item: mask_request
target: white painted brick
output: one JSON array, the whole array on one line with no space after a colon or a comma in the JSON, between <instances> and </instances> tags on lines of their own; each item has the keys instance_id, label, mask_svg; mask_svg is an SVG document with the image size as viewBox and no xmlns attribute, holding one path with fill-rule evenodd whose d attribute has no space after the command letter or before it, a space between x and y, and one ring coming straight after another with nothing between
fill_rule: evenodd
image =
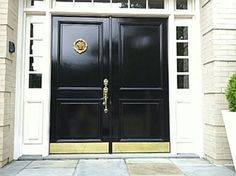
<instances>
[{"instance_id":1,"label":"white painted brick","mask_svg":"<svg viewBox=\"0 0 236 176\"><path fill-rule=\"evenodd\" d=\"M12 160L13 152L13 138L14 116L14 101L15 77L15 69L16 69L15 65L16 55L14 54L10 55L7 51L8 51L8 46L7 41L11 40L16 41L17 23L17 15L18 1L12 0L0 0L0 92L0 150L0 167ZM5 58L13 59L11 60L7 59Z\"/></svg>"},{"instance_id":2,"label":"white painted brick","mask_svg":"<svg viewBox=\"0 0 236 176\"><path fill-rule=\"evenodd\" d=\"M227 109L227 103L224 94L225 88L230 75L236 72L236 0L230 0L225 1L219 0L212 0L207 3L205 0L202 0L201 17L202 49L203 70L204 104L203 112L204 116L204 150L206 158L215 163L228 163L232 162L229 148L222 118L221 111L223 109Z\"/></svg>"}]
</instances>

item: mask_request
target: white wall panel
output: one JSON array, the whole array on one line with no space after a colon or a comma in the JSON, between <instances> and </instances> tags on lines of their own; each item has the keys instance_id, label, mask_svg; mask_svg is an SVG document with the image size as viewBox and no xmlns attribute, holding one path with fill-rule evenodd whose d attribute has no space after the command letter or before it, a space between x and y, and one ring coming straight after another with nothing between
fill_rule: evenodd
<instances>
[{"instance_id":1,"label":"white wall panel","mask_svg":"<svg viewBox=\"0 0 236 176\"><path fill-rule=\"evenodd\" d=\"M194 130L193 125L193 116L191 107L191 103L189 102L177 102L176 110L177 122L177 142L192 142L193 134L192 130Z\"/></svg>"},{"instance_id":2,"label":"white wall panel","mask_svg":"<svg viewBox=\"0 0 236 176\"><path fill-rule=\"evenodd\" d=\"M43 102L39 101L26 101L25 104L24 123L24 144L40 144L42 143L43 133L42 135L43 113Z\"/></svg>"}]
</instances>

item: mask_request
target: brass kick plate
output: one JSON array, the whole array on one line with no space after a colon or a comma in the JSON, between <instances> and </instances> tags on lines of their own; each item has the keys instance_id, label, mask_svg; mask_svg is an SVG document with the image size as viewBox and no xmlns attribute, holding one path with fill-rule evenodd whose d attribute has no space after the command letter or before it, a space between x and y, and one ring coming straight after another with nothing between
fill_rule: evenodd
<instances>
[{"instance_id":1,"label":"brass kick plate","mask_svg":"<svg viewBox=\"0 0 236 176\"><path fill-rule=\"evenodd\" d=\"M109 149L109 143L107 142L99 142L95 143L50 143L50 153L53 154L71 154L94 153L108 153Z\"/></svg>"},{"instance_id":2,"label":"brass kick plate","mask_svg":"<svg viewBox=\"0 0 236 176\"><path fill-rule=\"evenodd\" d=\"M113 142L112 145L113 149L113 153L166 153L170 152L170 143L168 142Z\"/></svg>"},{"instance_id":3,"label":"brass kick plate","mask_svg":"<svg viewBox=\"0 0 236 176\"><path fill-rule=\"evenodd\" d=\"M109 143L107 142L96 142L94 143L50 143L50 154L76 154L95 153L108 153L109 151ZM112 152L115 153L166 153L170 152L170 143L168 142L113 142L112 145Z\"/></svg>"}]
</instances>

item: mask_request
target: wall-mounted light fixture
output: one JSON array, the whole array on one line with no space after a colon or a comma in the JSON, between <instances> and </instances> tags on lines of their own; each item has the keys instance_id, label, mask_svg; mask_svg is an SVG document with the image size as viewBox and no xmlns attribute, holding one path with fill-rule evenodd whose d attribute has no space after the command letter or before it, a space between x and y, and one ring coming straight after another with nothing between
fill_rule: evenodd
<instances>
[{"instance_id":1,"label":"wall-mounted light fixture","mask_svg":"<svg viewBox=\"0 0 236 176\"><path fill-rule=\"evenodd\" d=\"M15 51L15 46L14 42L10 41L9 42L9 53L14 53Z\"/></svg>"}]
</instances>

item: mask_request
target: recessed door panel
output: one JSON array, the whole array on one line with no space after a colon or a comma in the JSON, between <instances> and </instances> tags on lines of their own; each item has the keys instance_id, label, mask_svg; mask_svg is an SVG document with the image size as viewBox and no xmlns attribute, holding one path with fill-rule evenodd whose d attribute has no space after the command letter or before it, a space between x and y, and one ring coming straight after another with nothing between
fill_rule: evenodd
<instances>
[{"instance_id":1,"label":"recessed door panel","mask_svg":"<svg viewBox=\"0 0 236 176\"><path fill-rule=\"evenodd\" d=\"M162 41L160 30L161 25L155 25L125 24L121 24L120 29L121 27L120 36L120 41L119 45L121 52L120 60L121 78L122 87L162 87L162 73L163 71L161 65L161 47Z\"/></svg>"},{"instance_id":2,"label":"recessed door panel","mask_svg":"<svg viewBox=\"0 0 236 176\"><path fill-rule=\"evenodd\" d=\"M100 118L101 105L97 103L87 102L61 102L63 103L59 103L57 108L58 110L58 115L56 121L57 127L56 131L57 137L58 138L62 140L72 140L93 139L101 139L101 132L100 128L101 124L101 116Z\"/></svg>"},{"instance_id":3,"label":"recessed door panel","mask_svg":"<svg viewBox=\"0 0 236 176\"><path fill-rule=\"evenodd\" d=\"M77 24L77 23L73 24L63 23L59 25L61 34L60 39L60 59L59 57L60 66L59 79L60 87L100 87L101 83L102 56L102 52L99 51L103 47L102 38L102 33L103 31L102 24L85 24L81 23ZM74 49L74 44L77 39L82 39L86 42L88 46L86 51L80 54Z\"/></svg>"},{"instance_id":4,"label":"recessed door panel","mask_svg":"<svg viewBox=\"0 0 236 176\"><path fill-rule=\"evenodd\" d=\"M139 141L140 139L155 140L153 141L160 140L161 140L162 135L163 131L162 125L163 105L162 101L152 102L142 102L137 100L134 102L130 102L122 101L120 105L120 115L119 113L121 120L120 122L121 126L121 140L134 140Z\"/></svg>"}]
</instances>

